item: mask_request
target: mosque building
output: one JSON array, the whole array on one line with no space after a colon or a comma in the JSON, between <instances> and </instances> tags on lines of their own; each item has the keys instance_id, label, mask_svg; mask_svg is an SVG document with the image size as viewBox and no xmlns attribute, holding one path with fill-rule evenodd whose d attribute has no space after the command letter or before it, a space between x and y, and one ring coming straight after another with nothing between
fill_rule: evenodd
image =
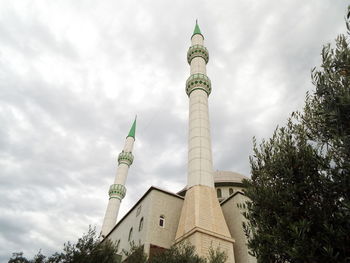
<instances>
[{"instance_id":1,"label":"mosque building","mask_svg":"<svg viewBox=\"0 0 350 263\"><path fill-rule=\"evenodd\" d=\"M136 118L126 139L124 148L118 157L118 167L114 183L110 186L108 204L101 231L102 237L116 242L119 254L123 250L130 250L130 242L143 245L145 251L149 256L180 242L188 242L194 246L198 255L206 257L209 250L218 248L228 255L227 263L254 263L256 259L248 253L247 242L242 223L246 220L243 215L247 198L244 194L242 180L247 177L234 172L213 170L208 103L208 99L211 92L211 82L206 73L206 65L209 59L208 49L204 45L204 38L196 21L195 28L191 38L191 45L187 53L187 60L190 66L190 75L186 82L186 90L189 100L188 172L187 177L187 184L180 192L172 192L151 186L118 223L116 222L120 204L126 193L125 183L127 178L129 168L132 164L134 158L132 153L136 129Z\"/></svg>"}]
</instances>

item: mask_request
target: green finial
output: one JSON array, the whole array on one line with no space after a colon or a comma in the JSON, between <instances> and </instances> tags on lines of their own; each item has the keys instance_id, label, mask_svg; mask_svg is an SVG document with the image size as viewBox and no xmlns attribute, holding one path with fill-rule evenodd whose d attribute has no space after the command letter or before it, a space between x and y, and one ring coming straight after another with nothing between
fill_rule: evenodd
<instances>
[{"instance_id":1,"label":"green finial","mask_svg":"<svg viewBox=\"0 0 350 263\"><path fill-rule=\"evenodd\" d=\"M133 137L135 139L136 126L136 122L137 116L135 116L135 120L134 121L127 137Z\"/></svg>"},{"instance_id":2,"label":"green finial","mask_svg":"<svg viewBox=\"0 0 350 263\"><path fill-rule=\"evenodd\" d=\"M202 35L203 38L203 36L201 32L198 24L198 22L196 18L196 23L194 31L192 37L197 34L198 34Z\"/></svg>"}]
</instances>

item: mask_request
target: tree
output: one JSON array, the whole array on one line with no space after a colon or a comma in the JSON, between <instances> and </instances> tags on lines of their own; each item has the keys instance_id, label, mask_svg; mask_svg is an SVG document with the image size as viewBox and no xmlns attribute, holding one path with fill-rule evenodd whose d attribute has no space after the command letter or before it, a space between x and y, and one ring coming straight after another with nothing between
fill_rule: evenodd
<instances>
[{"instance_id":1,"label":"tree","mask_svg":"<svg viewBox=\"0 0 350 263\"><path fill-rule=\"evenodd\" d=\"M79 238L76 244L68 242L64 244L63 252L54 254L48 258L47 263L81 263L114 263L118 262L118 257L116 248L115 244L108 239L101 243L95 229L89 227L88 233Z\"/></svg>"},{"instance_id":2,"label":"tree","mask_svg":"<svg viewBox=\"0 0 350 263\"><path fill-rule=\"evenodd\" d=\"M23 258L23 253L21 252L16 252L12 254L12 256L8 262L9 263L30 263L29 260L24 257Z\"/></svg>"},{"instance_id":3,"label":"tree","mask_svg":"<svg viewBox=\"0 0 350 263\"><path fill-rule=\"evenodd\" d=\"M109 240L105 240L101 243L95 229L89 227L88 233L83 235L82 237L78 239L77 243L73 244L69 242L65 243L64 247L62 252L57 252L47 258L39 252L31 261L23 257L23 253L14 253L12 258L7 263L115 263L120 262L120 257L117 253L116 245Z\"/></svg>"},{"instance_id":4,"label":"tree","mask_svg":"<svg viewBox=\"0 0 350 263\"><path fill-rule=\"evenodd\" d=\"M83 235L75 244L70 242L65 243L62 252L56 252L48 258L39 252L31 261L24 257L22 252L13 254L12 258L7 263L117 263L121 262L121 255L118 255L116 245L111 241L106 239L101 243L95 229L89 227L88 233ZM155 255L148 259L148 256L144 252L144 247L142 244L136 245L132 242L130 244L130 250L127 251L123 249L122 251L126 258L124 262L137 263L204 263L225 263L227 258L226 253L218 249L216 250L210 249L208 258L206 259L198 256L195 252L195 247L187 243L183 243L173 246L169 249Z\"/></svg>"},{"instance_id":5,"label":"tree","mask_svg":"<svg viewBox=\"0 0 350 263\"><path fill-rule=\"evenodd\" d=\"M322 62L321 69L312 71L312 81L316 89L311 95L307 93L305 106L303 112L293 113L286 126L276 129L272 137L268 140L263 140L259 146L254 138L254 155L250 158L252 175L251 180L244 182L246 188L245 192L251 201L247 203L247 210L245 215L249 222L244 226L251 252L261 262L350 262L350 123L350 50L347 36L341 35L336 38L335 49L328 44L322 49ZM349 6L346 21L348 37L350 33L349 19L350 13Z\"/></svg>"},{"instance_id":6,"label":"tree","mask_svg":"<svg viewBox=\"0 0 350 263\"><path fill-rule=\"evenodd\" d=\"M31 263L45 263L45 260L46 258L43 254L42 255L40 250L36 256L35 254L33 261L32 259Z\"/></svg>"},{"instance_id":7,"label":"tree","mask_svg":"<svg viewBox=\"0 0 350 263\"><path fill-rule=\"evenodd\" d=\"M152 263L225 263L227 259L226 253L218 248L215 250L212 248L209 249L209 253L207 258L201 257L196 254L194 246L187 242L183 242L172 246L169 249L157 254L150 258L149 262Z\"/></svg>"},{"instance_id":8,"label":"tree","mask_svg":"<svg viewBox=\"0 0 350 263\"><path fill-rule=\"evenodd\" d=\"M150 260L151 263L204 263L207 261L206 260L198 256L195 252L195 247L191 245L188 243L182 243L172 246L167 250L161 253L154 255Z\"/></svg>"},{"instance_id":9,"label":"tree","mask_svg":"<svg viewBox=\"0 0 350 263\"><path fill-rule=\"evenodd\" d=\"M135 242L131 242L130 245L130 249L131 250L127 251L123 249L123 253L127 258L125 262L130 263L144 263L148 262L148 258L146 254L144 252L144 246L140 244L137 246L133 243Z\"/></svg>"},{"instance_id":10,"label":"tree","mask_svg":"<svg viewBox=\"0 0 350 263\"><path fill-rule=\"evenodd\" d=\"M218 247L215 251L213 248L210 248L208 258L207 258L209 263L225 263L228 258L227 254L223 251L221 251Z\"/></svg>"}]
</instances>

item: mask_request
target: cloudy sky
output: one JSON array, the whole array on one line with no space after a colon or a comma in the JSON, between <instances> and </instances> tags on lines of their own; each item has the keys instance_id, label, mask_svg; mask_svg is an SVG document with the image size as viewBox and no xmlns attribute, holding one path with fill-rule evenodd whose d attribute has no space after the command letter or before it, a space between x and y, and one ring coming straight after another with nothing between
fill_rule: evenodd
<instances>
[{"instance_id":1,"label":"cloudy sky","mask_svg":"<svg viewBox=\"0 0 350 263\"><path fill-rule=\"evenodd\" d=\"M129 172L126 197L123 201L120 215L124 214L151 185L174 191L180 190L186 183L188 101L184 85L189 73L186 54L197 17L211 58L207 68L214 90L209 98L214 165L215 169L236 171L249 176L248 158L252 151L252 136L259 140L270 137L275 127L283 124L291 112L302 107L306 91L313 89L310 79L310 69L320 64L320 52L323 44L330 42L340 33L345 32L344 18L347 2L342 0L275 0L234 0L206 1L130 0L126 1L68 0L54 1L0 0L0 262L5 262L14 251L22 251L29 257L41 250L45 255L60 250L65 241L74 240L87 230L89 223L100 228L108 200L108 189L115 176L117 155L122 149L125 138L136 113L138 117L136 142L134 149L135 160Z\"/></svg>"}]
</instances>

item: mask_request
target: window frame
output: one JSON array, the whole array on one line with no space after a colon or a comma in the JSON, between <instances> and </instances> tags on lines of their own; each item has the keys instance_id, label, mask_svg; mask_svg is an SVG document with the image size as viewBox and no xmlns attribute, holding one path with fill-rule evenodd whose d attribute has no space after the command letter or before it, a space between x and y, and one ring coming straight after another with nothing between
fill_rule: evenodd
<instances>
[{"instance_id":1,"label":"window frame","mask_svg":"<svg viewBox=\"0 0 350 263\"><path fill-rule=\"evenodd\" d=\"M165 216L164 215L160 215L159 218L159 220L158 225L163 228L165 227Z\"/></svg>"},{"instance_id":2,"label":"window frame","mask_svg":"<svg viewBox=\"0 0 350 263\"><path fill-rule=\"evenodd\" d=\"M222 192L221 188L217 188L217 198L222 198Z\"/></svg>"},{"instance_id":3,"label":"window frame","mask_svg":"<svg viewBox=\"0 0 350 263\"><path fill-rule=\"evenodd\" d=\"M144 220L144 216L143 218L142 216L139 222L139 229L138 230L139 232L142 231L143 227Z\"/></svg>"},{"instance_id":4,"label":"window frame","mask_svg":"<svg viewBox=\"0 0 350 263\"><path fill-rule=\"evenodd\" d=\"M129 231L128 241L130 242L132 238L133 232L133 227L131 227Z\"/></svg>"},{"instance_id":5,"label":"window frame","mask_svg":"<svg viewBox=\"0 0 350 263\"><path fill-rule=\"evenodd\" d=\"M229 188L229 195L232 195L234 192L233 188Z\"/></svg>"}]
</instances>

